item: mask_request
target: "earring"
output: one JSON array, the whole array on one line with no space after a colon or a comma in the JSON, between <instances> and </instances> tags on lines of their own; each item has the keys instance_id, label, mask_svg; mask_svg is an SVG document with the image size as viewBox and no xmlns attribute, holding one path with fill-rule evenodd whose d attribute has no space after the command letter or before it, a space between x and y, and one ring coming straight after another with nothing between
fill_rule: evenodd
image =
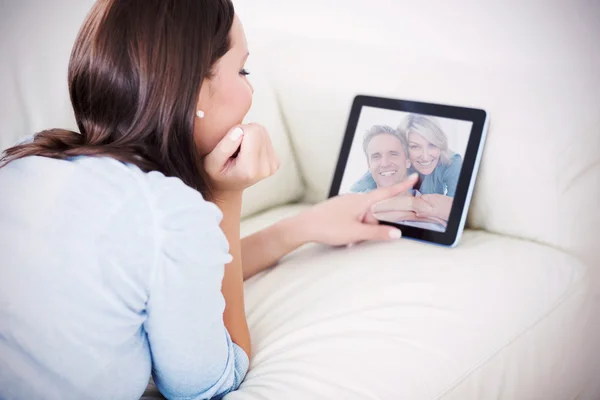
<instances>
[{"instance_id":1,"label":"earring","mask_svg":"<svg viewBox=\"0 0 600 400\"><path fill-rule=\"evenodd\" d=\"M202 110L198 110L196 114L198 118L204 118L205 113Z\"/></svg>"}]
</instances>

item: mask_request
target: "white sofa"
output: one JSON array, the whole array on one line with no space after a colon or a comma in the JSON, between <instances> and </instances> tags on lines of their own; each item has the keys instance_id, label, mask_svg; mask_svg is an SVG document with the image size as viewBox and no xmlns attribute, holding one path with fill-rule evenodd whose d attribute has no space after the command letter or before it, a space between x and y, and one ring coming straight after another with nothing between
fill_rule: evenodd
<instances>
[{"instance_id":1,"label":"white sofa","mask_svg":"<svg viewBox=\"0 0 600 400\"><path fill-rule=\"evenodd\" d=\"M250 371L240 389L226 397L231 400L293 399L600 399L600 107L599 3L591 1L522 3L421 2L375 0L340 3L334 0L308 1L240 0L235 3L246 27L252 55L249 64L256 93L249 119L265 124L284 163L277 174L245 193L243 234L250 233L326 198L353 96L361 93L481 107L489 111L491 126L465 234L458 248L448 249L406 240L390 243L367 243L348 249L308 245L285 257L278 265L246 282L247 314L254 344ZM0 43L1 47L0 148L4 149L22 137L48 127L74 128L66 87L66 66L73 39L91 0L29 1L3 3Z\"/></svg>"}]
</instances>

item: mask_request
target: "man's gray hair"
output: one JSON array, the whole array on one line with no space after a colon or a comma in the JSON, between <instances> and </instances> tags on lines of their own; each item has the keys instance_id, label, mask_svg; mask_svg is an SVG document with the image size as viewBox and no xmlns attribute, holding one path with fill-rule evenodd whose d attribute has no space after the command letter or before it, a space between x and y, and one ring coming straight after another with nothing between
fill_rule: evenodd
<instances>
[{"instance_id":1,"label":"man's gray hair","mask_svg":"<svg viewBox=\"0 0 600 400\"><path fill-rule=\"evenodd\" d=\"M408 157L408 143L406 134L387 125L375 125L365 132L363 139L363 149L368 161L369 155L368 157L367 150L368 146L373 137L377 136L381 134L387 134L391 135L399 140L404 151L406 157Z\"/></svg>"}]
</instances>

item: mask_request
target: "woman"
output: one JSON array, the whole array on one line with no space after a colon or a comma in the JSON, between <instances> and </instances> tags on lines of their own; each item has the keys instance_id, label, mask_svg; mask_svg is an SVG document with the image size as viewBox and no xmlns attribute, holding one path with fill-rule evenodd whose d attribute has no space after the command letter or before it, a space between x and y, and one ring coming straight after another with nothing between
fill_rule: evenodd
<instances>
[{"instance_id":1,"label":"woman","mask_svg":"<svg viewBox=\"0 0 600 400\"><path fill-rule=\"evenodd\" d=\"M399 128L406 133L408 141L408 154L411 165L411 170L419 174L419 183L416 188L422 195L414 202L413 207L417 215L425 217L433 217L448 220L456 190L458 180L462 166L462 159L460 155L454 153L449 150L447 136L433 118L416 114L410 114Z\"/></svg>"},{"instance_id":2,"label":"woman","mask_svg":"<svg viewBox=\"0 0 600 400\"><path fill-rule=\"evenodd\" d=\"M462 160L461 156L452 152L448 147L448 140L447 136L432 117L415 114L410 114L406 119L404 124L397 128L405 133L408 141L408 154L412 171L419 173L421 185L417 188L422 194L439 194L454 197L459 176L462 165Z\"/></svg>"},{"instance_id":3,"label":"woman","mask_svg":"<svg viewBox=\"0 0 600 400\"><path fill-rule=\"evenodd\" d=\"M239 230L242 190L275 172L279 164L266 130L257 124L240 125L251 104L253 90L244 67L248 52L244 31L229 0L100 0L94 5L77 38L69 65L70 95L80 133L53 129L36 134L32 142L8 149L0 162L0 192L0 217L0 398L55 399L135 399L142 394L152 374L158 388L168 398L215 398L236 389L246 374L252 347L244 311L243 280L276 263L280 257L309 241L339 246L360 241L399 238L399 230L378 225L369 210L374 203L406 190L411 182L361 195L336 197L241 240Z\"/></svg>"}]
</instances>

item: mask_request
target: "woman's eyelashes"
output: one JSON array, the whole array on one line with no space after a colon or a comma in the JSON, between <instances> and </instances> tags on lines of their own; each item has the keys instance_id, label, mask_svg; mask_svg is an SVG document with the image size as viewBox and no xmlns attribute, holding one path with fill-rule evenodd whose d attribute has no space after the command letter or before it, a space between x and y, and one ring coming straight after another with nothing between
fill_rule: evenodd
<instances>
[{"instance_id":1,"label":"woman's eyelashes","mask_svg":"<svg viewBox=\"0 0 600 400\"><path fill-rule=\"evenodd\" d=\"M244 76L248 76L250 73L247 69L243 68L240 72L240 75Z\"/></svg>"}]
</instances>

